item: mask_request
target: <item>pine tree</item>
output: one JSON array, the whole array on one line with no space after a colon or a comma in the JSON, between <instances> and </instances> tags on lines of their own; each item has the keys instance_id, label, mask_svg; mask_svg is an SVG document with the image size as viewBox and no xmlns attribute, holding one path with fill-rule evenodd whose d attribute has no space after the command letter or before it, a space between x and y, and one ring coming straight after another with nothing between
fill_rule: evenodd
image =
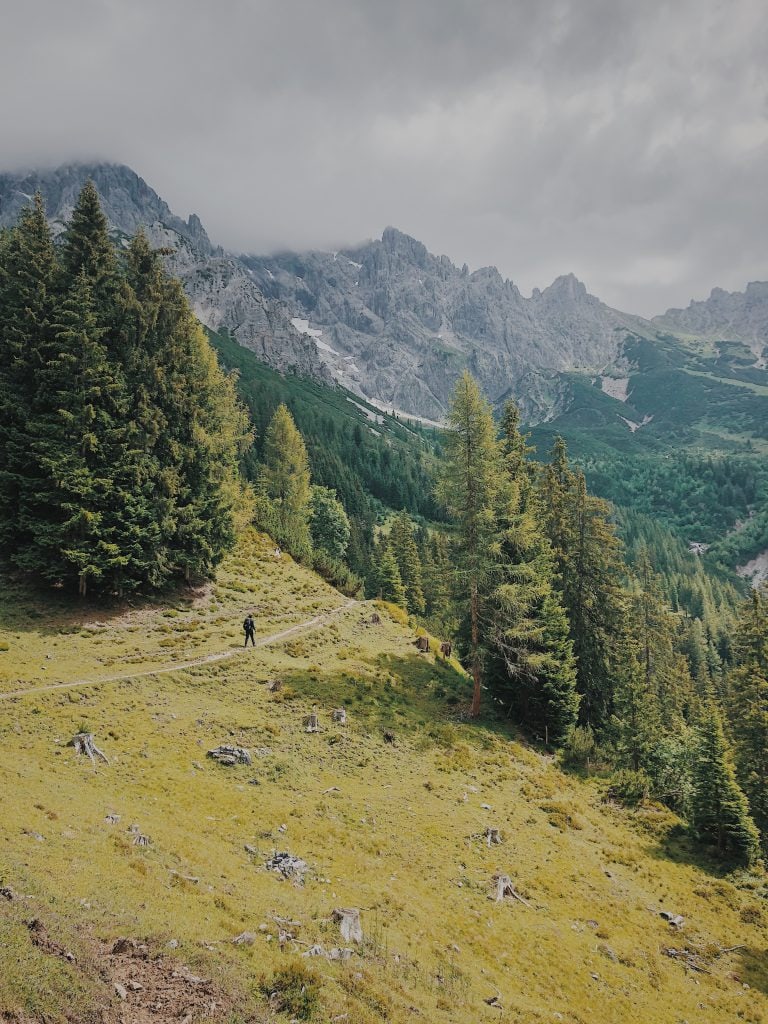
<instances>
[{"instance_id":1,"label":"pine tree","mask_svg":"<svg viewBox=\"0 0 768 1024\"><path fill-rule=\"evenodd\" d=\"M568 465L565 442L558 438L549 464L542 475L540 490L546 531L554 551L558 582L569 623L577 666L577 688L582 697L579 717L598 731L609 724L613 699L613 656L617 638L625 620L622 549L612 522L608 502L588 495L583 474L572 472Z\"/></svg>"},{"instance_id":2,"label":"pine tree","mask_svg":"<svg viewBox=\"0 0 768 1024\"><path fill-rule=\"evenodd\" d=\"M397 563L389 544L386 539L382 539L377 546L373 560L372 583L372 589L375 596L383 600L391 602L402 607L406 607L406 593Z\"/></svg>"},{"instance_id":3,"label":"pine tree","mask_svg":"<svg viewBox=\"0 0 768 1024\"><path fill-rule=\"evenodd\" d=\"M311 541L309 525L310 473L307 452L304 442L287 407L282 403L275 412L265 434L264 449L263 477L267 493L275 507L279 530L278 540L297 558L307 558L311 553Z\"/></svg>"},{"instance_id":4,"label":"pine tree","mask_svg":"<svg viewBox=\"0 0 768 1024\"><path fill-rule=\"evenodd\" d=\"M42 200L38 192L32 205L23 209L17 225L7 234L0 249L0 557L5 559L26 546L30 538L20 528L20 496L29 472L29 451L31 440L27 422L39 375L48 357L53 339L53 321L56 302L56 258Z\"/></svg>"},{"instance_id":5,"label":"pine tree","mask_svg":"<svg viewBox=\"0 0 768 1024\"><path fill-rule=\"evenodd\" d=\"M728 745L725 736L719 711L710 698L704 705L697 731L698 741L693 776L692 823L698 834L716 845L719 852L748 864L754 861L759 851L759 834L750 816L747 800L738 784Z\"/></svg>"},{"instance_id":6,"label":"pine tree","mask_svg":"<svg viewBox=\"0 0 768 1024\"><path fill-rule=\"evenodd\" d=\"M491 409L471 375L466 370L457 382L448 416L450 430L445 439L446 458L438 489L438 497L456 525L455 566L456 592L468 619L468 663L473 680L472 717L478 716L480 709L486 639L483 634L489 593L494 583L499 554L497 513L500 487L504 486L501 452L496 437Z\"/></svg>"},{"instance_id":7,"label":"pine tree","mask_svg":"<svg viewBox=\"0 0 768 1024\"><path fill-rule=\"evenodd\" d=\"M422 568L419 552L414 537L412 521L406 511L401 511L392 517L390 523L389 545L398 567L406 596L406 605L410 613L421 616L425 610L425 600L423 591Z\"/></svg>"},{"instance_id":8,"label":"pine tree","mask_svg":"<svg viewBox=\"0 0 768 1024\"><path fill-rule=\"evenodd\" d=\"M64 234L64 243L62 249L62 260L64 277L71 285L82 272L86 276L92 293L96 320L101 327L112 327L114 323L114 304L119 286L117 258L114 246L109 236L109 225L101 207L98 192L93 181L89 180L83 186Z\"/></svg>"},{"instance_id":9,"label":"pine tree","mask_svg":"<svg viewBox=\"0 0 768 1024\"><path fill-rule=\"evenodd\" d=\"M768 854L768 602L765 591L755 590L741 612L734 643L736 664L728 679L730 698L729 703L739 779L748 799L752 815L760 832L763 848Z\"/></svg>"},{"instance_id":10,"label":"pine tree","mask_svg":"<svg viewBox=\"0 0 768 1024\"><path fill-rule=\"evenodd\" d=\"M532 485L533 469L526 459L530 450L519 430L519 412L510 402L505 409L501 447L503 480L498 493L498 523L499 555L495 583L489 599L490 638L493 654L488 675L489 685L509 706L521 723L552 745L562 744L575 723L579 702L576 690L575 666L567 619L558 593L554 589L554 560L551 547L541 528L541 509Z\"/></svg>"}]
</instances>

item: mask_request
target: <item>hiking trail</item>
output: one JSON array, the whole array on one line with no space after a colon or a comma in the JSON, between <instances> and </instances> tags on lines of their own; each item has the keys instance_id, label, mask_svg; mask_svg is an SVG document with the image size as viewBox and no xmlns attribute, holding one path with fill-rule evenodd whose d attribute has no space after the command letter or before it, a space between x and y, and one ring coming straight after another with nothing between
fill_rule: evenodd
<instances>
[{"instance_id":1,"label":"hiking trail","mask_svg":"<svg viewBox=\"0 0 768 1024\"><path fill-rule=\"evenodd\" d=\"M310 631L323 626L332 618L354 606L363 603L351 597L348 601L336 608L275 633L257 639L255 645L249 648L243 646L231 647L224 651L215 652L182 662L178 662L143 671L125 673L92 679L83 679L31 687L25 689L0 693L0 700L7 700L42 693L104 684L163 675L229 659L281 641L296 633Z\"/></svg>"}]
</instances>

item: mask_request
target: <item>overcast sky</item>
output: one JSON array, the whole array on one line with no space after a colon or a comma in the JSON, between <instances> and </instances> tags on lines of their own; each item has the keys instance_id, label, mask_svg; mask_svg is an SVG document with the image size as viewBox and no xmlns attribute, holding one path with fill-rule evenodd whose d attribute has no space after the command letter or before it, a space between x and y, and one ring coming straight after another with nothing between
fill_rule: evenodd
<instances>
[{"instance_id":1,"label":"overcast sky","mask_svg":"<svg viewBox=\"0 0 768 1024\"><path fill-rule=\"evenodd\" d=\"M748 280L768 279L768 9L765 0L131 0L2 0L0 10L0 164L5 170L93 157L130 164L181 216L197 211L213 239L231 249L264 252L277 248L337 247L378 235L390 223L470 268L493 263L525 292L572 270L601 298L620 309L650 315L707 295L712 285L741 290Z\"/></svg>"}]
</instances>

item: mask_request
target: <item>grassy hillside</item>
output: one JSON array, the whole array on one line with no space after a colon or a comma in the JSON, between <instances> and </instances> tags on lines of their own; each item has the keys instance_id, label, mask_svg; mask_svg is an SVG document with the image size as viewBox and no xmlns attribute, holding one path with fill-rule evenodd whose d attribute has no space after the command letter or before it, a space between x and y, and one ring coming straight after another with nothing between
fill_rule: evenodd
<instances>
[{"instance_id":1,"label":"grassy hillside","mask_svg":"<svg viewBox=\"0 0 768 1024\"><path fill-rule=\"evenodd\" d=\"M603 783L565 776L552 761L515 740L494 716L472 726L461 719L469 688L457 666L416 651L409 627L380 608L381 624L369 624L373 606L347 603L310 573L272 554L266 539L253 537L224 568L214 588L164 604L79 614L33 600L39 618L25 626L27 596L6 596L0 614L1 692L28 689L24 695L0 700L0 822L0 887L12 887L13 899L0 895L0 1020L259 1022L300 1019L312 1009L315 1021L548 1022L583 1024L768 1021L768 915L764 874L725 876L685 838L672 814L655 806L631 812L606 800ZM252 651L235 650L242 612L256 606L261 637L310 620L305 629ZM233 656L176 671L45 691L41 686L161 668L217 651ZM302 857L310 868L301 887L264 867L276 849ZM92 731L111 763L93 766L66 744L82 728ZM342 942L332 911L346 906L360 909L364 944ZM224 767L205 755L221 742L248 747L254 764ZM523 900L492 901L493 874L509 874ZM355 949L345 963L303 955L314 945ZM673 931L658 914L663 909L686 917L682 931ZM316 707L323 731L307 735L301 721ZM504 843L489 848L481 836L487 826L500 827ZM331 724L330 710L345 706L347 726ZM150 845L135 845L133 825ZM250 945L231 939L252 932Z\"/></svg>"}]
</instances>

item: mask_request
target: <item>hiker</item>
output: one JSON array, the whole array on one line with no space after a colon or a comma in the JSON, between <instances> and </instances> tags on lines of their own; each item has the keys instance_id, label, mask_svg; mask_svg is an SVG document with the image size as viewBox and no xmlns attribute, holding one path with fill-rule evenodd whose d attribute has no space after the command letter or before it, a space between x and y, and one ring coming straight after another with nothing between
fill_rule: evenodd
<instances>
[{"instance_id":1,"label":"hiker","mask_svg":"<svg viewBox=\"0 0 768 1024\"><path fill-rule=\"evenodd\" d=\"M243 623L243 627L245 635L245 639L244 646L247 646L249 639L255 648L255 623L252 614L248 613Z\"/></svg>"}]
</instances>

